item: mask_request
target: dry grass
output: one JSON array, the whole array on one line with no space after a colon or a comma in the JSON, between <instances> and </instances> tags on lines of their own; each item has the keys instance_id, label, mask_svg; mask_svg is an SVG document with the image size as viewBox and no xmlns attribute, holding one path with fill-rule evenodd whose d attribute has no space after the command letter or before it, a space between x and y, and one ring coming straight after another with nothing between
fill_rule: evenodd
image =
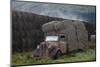
<instances>
[{"instance_id":1,"label":"dry grass","mask_svg":"<svg viewBox=\"0 0 100 67\"><path fill-rule=\"evenodd\" d=\"M64 63L75 62L88 61L92 61L96 60L95 49L88 49L87 51L83 52L72 53L68 55L64 55L60 57L59 58L54 60L55 59L47 58L39 60L38 60L34 57L32 57L32 52L29 52L17 53L13 55L12 56L12 65L21 65L34 64L46 64L59 63Z\"/></svg>"}]
</instances>

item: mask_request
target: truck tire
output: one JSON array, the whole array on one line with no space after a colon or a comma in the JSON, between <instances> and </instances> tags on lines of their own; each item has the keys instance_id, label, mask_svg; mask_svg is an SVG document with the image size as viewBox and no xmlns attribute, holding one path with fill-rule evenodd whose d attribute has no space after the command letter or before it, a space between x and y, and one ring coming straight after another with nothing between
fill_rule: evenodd
<instances>
[{"instance_id":1,"label":"truck tire","mask_svg":"<svg viewBox=\"0 0 100 67\"><path fill-rule=\"evenodd\" d=\"M62 54L63 53L59 50L58 50L55 55L54 58L55 59L59 58Z\"/></svg>"}]
</instances>

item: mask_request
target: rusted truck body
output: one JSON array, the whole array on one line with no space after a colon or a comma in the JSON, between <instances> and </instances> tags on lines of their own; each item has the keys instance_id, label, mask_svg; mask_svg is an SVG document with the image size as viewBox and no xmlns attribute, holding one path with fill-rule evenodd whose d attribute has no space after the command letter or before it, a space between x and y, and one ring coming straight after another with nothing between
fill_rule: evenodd
<instances>
[{"instance_id":1,"label":"rusted truck body","mask_svg":"<svg viewBox=\"0 0 100 67\"><path fill-rule=\"evenodd\" d=\"M51 57L56 58L63 54L66 54L71 51L79 49L84 50L88 47L88 33L83 23L80 21L65 20L63 21L55 21L49 22L43 25L42 28L43 31L45 35L45 39L44 42L43 42L39 45L37 47L35 51L34 52L34 56L37 57Z\"/></svg>"}]
</instances>

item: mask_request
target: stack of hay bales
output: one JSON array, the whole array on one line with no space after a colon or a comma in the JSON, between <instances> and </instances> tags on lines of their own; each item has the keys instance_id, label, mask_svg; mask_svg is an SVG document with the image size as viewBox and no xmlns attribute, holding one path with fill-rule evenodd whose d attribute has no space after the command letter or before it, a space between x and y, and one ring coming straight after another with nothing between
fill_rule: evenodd
<instances>
[{"instance_id":1,"label":"stack of hay bales","mask_svg":"<svg viewBox=\"0 0 100 67\"><path fill-rule=\"evenodd\" d=\"M96 35L94 34L95 35L90 35L89 47L93 49L96 48Z\"/></svg>"},{"instance_id":2,"label":"stack of hay bales","mask_svg":"<svg viewBox=\"0 0 100 67\"><path fill-rule=\"evenodd\" d=\"M58 35L59 37L59 33L63 33L65 36L65 40L68 46L65 48L68 48L68 51L71 51L77 49L83 49L83 50L87 48L88 46L88 33L83 22L74 20L66 20L62 21L52 21L47 23L42 26L42 29L46 36L49 35Z\"/></svg>"},{"instance_id":3,"label":"stack of hay bales","mask_svg":"<svg viewBox=\"0 0 100 67\"><path fill-rule=\"evenodd\" d=\"M96 35L90 35L91 42L95 43L96 41Z\"/></svg>"}]
</instances>

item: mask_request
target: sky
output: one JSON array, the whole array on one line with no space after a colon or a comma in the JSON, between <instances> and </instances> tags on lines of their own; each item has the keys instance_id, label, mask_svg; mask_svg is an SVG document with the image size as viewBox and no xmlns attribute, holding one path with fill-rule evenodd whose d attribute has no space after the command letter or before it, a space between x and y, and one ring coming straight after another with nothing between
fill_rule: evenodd
<instances>
[{"instance_id":1,"label":"sky","mask_svg":"<svg viewBox=\"0 0 100 67\"><path fill-rule=\"evenodd\" d=\"M12 1L11 6L13 11L14 10L26 12L33 13L37 14L42 15L53 17L63 18L66 19L79 20L83 21L96 22L96 6L91 6L93 5L89 6L91 5L79 5L65 4L59 4L51 3L53 4L47 3L33 2L24 2L16 1Z\"/></svg>"}]
</instances>

